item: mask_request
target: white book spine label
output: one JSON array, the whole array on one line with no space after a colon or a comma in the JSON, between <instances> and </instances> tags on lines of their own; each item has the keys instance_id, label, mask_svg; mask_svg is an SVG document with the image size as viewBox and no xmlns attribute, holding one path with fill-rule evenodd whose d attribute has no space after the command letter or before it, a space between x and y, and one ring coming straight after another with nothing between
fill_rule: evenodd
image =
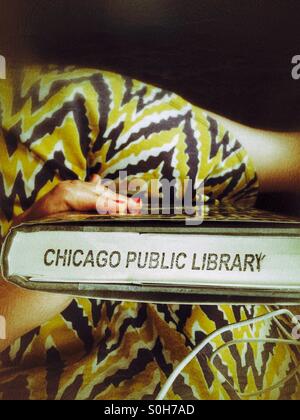
<instances>
[{"instance_id":1,"label":"white book spine label","mask_svg":"<svg viewBox=\"0 0 300 420\"><path fill-rule=\"evenodd\" d=\"M278 237L195 235L121 233L57 232L32 233L18 232L14 240L8 256L9 277L20 276L29 278L33 281L82 283L86 282L101 283L149 284L212 285L251 287L278 287L283 284L289 287L300 287L300 238L292 237Z\"/></svg>"}]
</instances>

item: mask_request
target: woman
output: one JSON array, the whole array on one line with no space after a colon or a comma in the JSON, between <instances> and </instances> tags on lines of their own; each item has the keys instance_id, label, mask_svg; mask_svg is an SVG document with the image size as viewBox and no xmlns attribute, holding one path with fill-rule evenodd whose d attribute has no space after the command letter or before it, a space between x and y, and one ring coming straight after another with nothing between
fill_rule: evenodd
<instances>
[{"instance_id":1,"label":"woman","mask_svg":"<svg viewBox=\"0 0 300 420\"><path fill-rule=\"evenodd\" d=\"M225 120L191 105L176 95L115 74L87 69L50 67L46 69L30 68L0 83L1 126L0 149L0 205L1 238L5 237L10 225L59 212L96 210L97 201L105 192L99 188L99 177L118 179L120 171L127 171L128 179L141 178L148 182L152 179L192 179L195 188L204 178L206 201L212 203L223 201L240 202L249 206L254 206L259 181L261 191L299 191L300 172L298 166L300 147L298 134L262 133ZM269 308L244 306L197 307L168 305L151 305L78 299L21 290L2 281L0 285L0 314L6 316L8 339L1 342L0 396L5 399L96 399L153 398L176 366L195 345L215 329L231 323L266 313ZM223 351L214 366L208 361L213 349L209 346L202 355L190 365L169 394L169 398L225 399L240 398L241 394L254 393L283 379L297 364L300 356L294 350L281 346L266 345L244 346ZM236 331L234 338L249 337L280 336L278 325L269 323ZM262 394L263 398L296 398L299 391L297 379L293 377L287 392L284 387ZM113 207L117 202L120 213L126 212L130 206L139 213L140 203L111 193L107 201ZM216 342L217 348L224 342L221 336Z\"/></svg>"}]
</instances>

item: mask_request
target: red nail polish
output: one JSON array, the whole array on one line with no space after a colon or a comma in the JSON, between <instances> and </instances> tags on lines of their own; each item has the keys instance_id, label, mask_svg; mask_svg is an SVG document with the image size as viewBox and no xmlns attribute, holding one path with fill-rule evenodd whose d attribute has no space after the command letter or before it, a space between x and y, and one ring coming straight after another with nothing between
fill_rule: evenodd
<instances>
[{"instance_id":1,"label":"red nail polish","mask_svg":"<svg viewBox=\"0 0 300 420\"><path fill-rule=\"evenodd\" d=\"M134 201L138 204L142 203L141 202L141 198L133 198Z\"/></svg>"},{"instance_id":2,"label":"red nail polish","mask_svg":"<svg viewBox=\"0 0 300 420\"><path fill-rule=\"evenodd\" d=\"M125 204L125 201L120 200L116 200L116 203L119 204Z\"/></svg>"}]
</instances>

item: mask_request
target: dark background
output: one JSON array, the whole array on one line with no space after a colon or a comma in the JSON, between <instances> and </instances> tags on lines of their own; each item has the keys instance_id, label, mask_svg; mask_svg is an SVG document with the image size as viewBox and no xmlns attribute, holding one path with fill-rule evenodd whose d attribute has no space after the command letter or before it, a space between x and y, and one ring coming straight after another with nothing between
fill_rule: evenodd
<instances>
[{"instance_id":1,"label":"dark background","mask_svg":"<svg viewBox=\"0 0 300 420\"><path fill-rule=\"evenodd\" d=\"M251 125L268 128L285 129L300 129L300 81L291 80L292 56L300 53L300 0L294 0L0 0L1 23L0 28L0 53L6 55L11 62L24 60L86 65L118 71L175 91L198 105Z\"/></svg>"}]
</instances>

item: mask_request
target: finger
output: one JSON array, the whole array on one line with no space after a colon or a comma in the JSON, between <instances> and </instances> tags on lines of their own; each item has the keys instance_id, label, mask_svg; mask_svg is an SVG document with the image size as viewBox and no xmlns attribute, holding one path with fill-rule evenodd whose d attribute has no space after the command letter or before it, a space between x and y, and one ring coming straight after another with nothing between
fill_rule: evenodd
<instances>
[{"instance_id":1,"label":"finger","mask_svg":"<svg viewBox=\"0 0 300 420\"><path fill-rule=\"evenodd\" d=\"M117 193L111 189L106 185L106 186L102 184L98 184L96 188L97 193L102 196L104 196L108 198L113 201L116 201L118 204L123 205L127 204L127 210L131 213L139 213L142 209L142 200L139 198L130 198L123 195Z\"/></svg>"},{"instance_id":2,"label":"finger","mask_svg":"<svg viewBox=\"0 0 300 420\"><path fill-rule=\"evenodd\" d=\"M95 174L93 175L92 175L90 179L90 183L96 184L100 183L98 184L101 184L101 177L99 175Z\"/></svg>"},{"instance_id":3,"label":"finger","mask_svg":"<svg viewBox=\"0 0 300 420\"><path fill-rule=\"evenodd\" d=\"M74 191L70 194L70 198L68 200L69 210L81 212L90 211L96 211L97 201L99 197L95 192L84 186L82 188L78 188L73 190Z\"/></svg>"},{"instance_id":4,"label":"finger","mask_svg":"<svg viewBox=\"0 0 300 420\"><path fill-rule=\"evenodd\" d=\"M79 188L84 188L88 190L93 193L97 194L98 196L108 200L114 202L122 208L128 208L128 205L131 200L128 198L115 192L106 185L101 184L101 178L99 177L94 177L92 178L94 182L87 183L83 183ZM132 202L131 203L132 207L138 207L136 202L134 201Z\"/></svg>"},{"instance_id":5,"label":"finger","mask_svg":"<svg viewBox=\"0 0 300 420\"><path fill-rule=\"evenodd\" d=\"M127 203L121 203L116 201L102 195L98 198L96 206L97 212L102 215L124 215L128 214L128 212Z\"/></svg>"},{"instance_id":6,"label":"finger","mask_svg":"<svg viewBox=\"0 0 300 420\"><path fill-rule=\"evenodd\" d=\"M102 195L113 200L117 201L119 197L118 198L118 194L114 190L110 188L108 184L98 183L96 187L96 192L100 195ZM128 198L124 197L124 201L128 200L126 199Z\"/></svg>"},{"instance_id":7,"label":"finger","mask_svg":"<svg viewBox=\"0 0 300 420\"><path fill-rule=\"evenodd\" d=\"M128 203L128 210L130 214L141 214L141 213L143 209L143 203L141 198L131 198Z\"/></svg>"}]
</instances>

